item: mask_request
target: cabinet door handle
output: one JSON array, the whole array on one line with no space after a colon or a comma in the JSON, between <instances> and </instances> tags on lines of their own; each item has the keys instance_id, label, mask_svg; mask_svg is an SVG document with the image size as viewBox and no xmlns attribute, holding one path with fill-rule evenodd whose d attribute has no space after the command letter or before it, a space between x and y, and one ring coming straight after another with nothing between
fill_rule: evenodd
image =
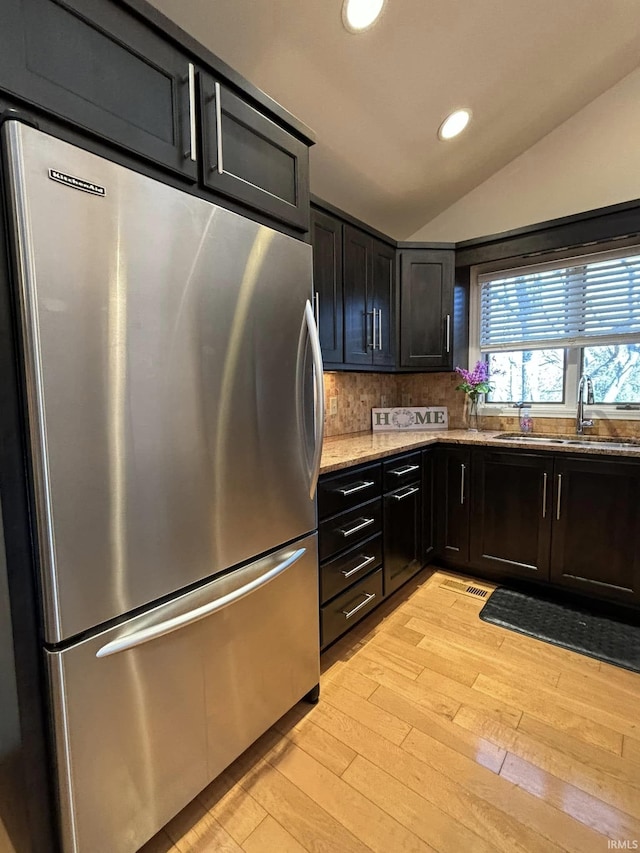
<instances>
[{"instance_id":1,"label":"cabinet door handle","mask_svg":"<svg viewBox=\"0 0 640 853\"><path fill-rule=\"evenodd\" d=\"M189 108L189 151L184 155L192 161L196 162L196 105L195 100L196 96L195 91L195 68L193 64L189 62L188 69Z\"/></svg>"},{"instance_id":2,"label":"cabinet door handle","mask_svg":"<svg viewBox=\"0 0 640 853\"><path fill-rule=\"evenodd\" d=\"M315 290L315 312L316 326L319 333L319 328L320 324L319 323L319 292Z\"/></svg>"},{"instance_id":3,"label":"cabinet door handle","mask_svg":"<svg viewBox=\"0 0 640 853\"><path fill-rule=\"evenodd\" d=\"M350 611L342 611L345 617L345 619L349 619L376 597L376 594L368 594L366 592L362 594L365 595L365 600Z\"/></svg>"},{"instance_id":4,"label":"cabinet door handle","mask_svg":"<svg viewBox=\"0 0 640 853\"><path fill-rule=\"evenodd\" d=\"M397 501L400 501L419 491L419 487L412 487L402 493L396 493L391 496Z\"/></svg>"},{"instance_id":5,"label":"cabinet door handle","mask_svg":"<svg viewBox=\"0 0 640 853\"><path fill-rule=\"evenodd\" d=\"M449 353L450 351L450 341L451 319L451 315L447 313L446 320L446 352Z\"/></svg>"},{"instance_id":6,"label":"cabinet door handle","mask_svg":"<svg viewBox=\"0 0 640 853\"><path fill-rule=\"evenodd\" d=\"M375 518L364 518L361 522L350 528L338 528L338 532L344 537L348 537L369 526L375 522Z\"/></svg>"},{"instance_id":7,"label":"cabinet door handle","mask_svg":"<svg viewBox=\"0 0 640 853\"><path fill-rule=\"evenodd\" d=\"M461 474L460 497L460 504L463 505L465 500L465 474L466 468L465 464L461 464Z\"/></svg>"},{"instance_id":8,"label":"cabinet door handle","mask_svg":"<svg viewBox=\"0 0 640 853\"><path fill-rule=\"evenodd\" d=\"M382 342L382 309L378 309L378 348L381 352L383 347Z\"/></svg>"},{"instance_id":9,"label":"cabinet door handle","mask_svg":"<svg viewBox=\"0 0 640 853\"><path fill-rule=\"evenodd\" d=\"M350 488L339 488L335 490L338 493L345 497L363 490L375 485L374 481L362 481L362 482Z\"/></svg>"},{"instance_id":10,"label":"cabinet door handle","mask_svg":"<svg viewBox=\"0 0 640 853\"><path fill-rule=\"evenodd\" d=\"M389 475L390 474L398 476L403 476L411 472L419 469L419 465L407 465L401 468L389 471Z\"/></svg>"},{"instance_id":11,"label":"cabinet door handle","mask_svg":"<svg viewBox=\"0 0 640 853\"><path fill-rule=\"evenodd\" d=\"M557 501L556 518L558 522L561 517L561 505L562 483L562 475L558 473L557 478Z\"/></svg>"},{"instance_id":12,"label":"cabinet door handle","mask_svg":"<svg viewBox=\"0 0 640 853\"><path fill-rule=\"evenodd\" d=\"M361 555L364 556L364 560L355 567L349 571L342 570L341 573L345 578L348 578L355 574L375 560L377 558L374 556L369 556Z\"/></svg>"},{"instance_id":13,"label":"cabinet door handle","mask_svg":"<svg viewBox=\"0 0 640 853\"><path fill-rule=\"evenodd\" d=\"M545 471L543 474L543 487L542 510L542 517L546 519L547 503L547 486L548 476Z\"/></svg>"},{"instance_id":14,"label":"cabinet door handle","mask_svg":"<svg viewBox=\"0 0 640 853\"><path fill-rule=\"evenodd\" d=\"M376 346L375 323L375 310L365 312L365 327L366 349L372 348L371 349L375 350ZM371 315L372 323L372 344L369 343L368 332L368 322L367 318Z\"/></svg>"},{"instance_id":15,"label":"cabinet door handle","mask_svg":"<svg viewBox=\"0 0 640 853\"><path fill-rule=\"evenodd\" d=\"M223 161L222 123L221 114L221 88L219 82L215 82L215 110L216 132L217 164L217 172L222 175L224 170Z\"/></svg>"}]
</instances>

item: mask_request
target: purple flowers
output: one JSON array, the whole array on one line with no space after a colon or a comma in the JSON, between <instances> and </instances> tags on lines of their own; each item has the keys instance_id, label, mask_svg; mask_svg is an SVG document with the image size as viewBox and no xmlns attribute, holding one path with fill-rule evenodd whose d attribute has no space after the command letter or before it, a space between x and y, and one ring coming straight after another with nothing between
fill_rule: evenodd
<instances>
[{"instance_id":1,"label":"purple flowers","mask_svg":"<svg viewBox=\"0 0 640 853\"><path fill-rule=\"evenodd\" d=\"M473 400L477 400L480 394L486 394L492 390L491 386L488 381L488 363L479 359L472 371L456 366L455 370L461 377L463 381L456 387L456 390L462 390Z\"/></svg>"}]
</instances>

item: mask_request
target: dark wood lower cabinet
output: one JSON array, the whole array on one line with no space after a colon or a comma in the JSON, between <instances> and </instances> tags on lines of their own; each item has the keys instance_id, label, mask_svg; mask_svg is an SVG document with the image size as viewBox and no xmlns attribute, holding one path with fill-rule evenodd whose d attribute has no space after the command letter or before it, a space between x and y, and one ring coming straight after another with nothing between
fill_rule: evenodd
<instances>
[{"instance_id":1,"label":"dark wood lower cabinet","mask_svg":"<svg viewBox=\"0 0 640 853\"><path fill-rule=\"evenodd\" d=\"M393 592L421 568L423 564L421 550L422 517L421 484L419 479L384 495L383 527L384 545L384 591L385 597Z\"/></svg>"},{"instance_id":2,"label":"dark wood lower cabinet","mask_svg":"<svg viewBox=\"0 0 640 853\"><path fill-rule=\"evenodd\" d=\"M437 511L437 542L439 555L446 561L450 561L461 566L467 565L469 560L469 496L471 457L469 449L462 447L438 448L436 460L436 476L438 500Z\"/></svg>"},{"instance_id":3,"label":"dark wood lower cabinet","mask_svg":"<svg viewBox=\"0 0 640 853\"><path fill-rule=\"evenodd\" d=\"M436 552L436 509L437 503L435 487L435 450L430 448L422 452L422 561L424 565L430 562Z\"/></svg>"},{"instance_id":4,"label":"dark wood lower cabinet","mask_svg":"<svg viewBox=\"0 0 640 853\"><path fill-rule=\"evenodd\" d=\"M473 453L472 472L470 487L471 500L470 525L470 562L475 568L488 570L492 574L496 572L548 580L551 521L553 458L547 455L495 450L482 450Z\"/></svg>"},{"instance_id":5,"label":"dark wood lower cabinet","mask_svg":"<svg viewBox=\"0 0 640 853\"><path fill-rule=\"evenodd\" d=\"M567 458L557 456L555 461L553 491L551 557L551 581L592 595L612 597L640 603L640 465L623 461Z\"/></svg>"}]
</instances>

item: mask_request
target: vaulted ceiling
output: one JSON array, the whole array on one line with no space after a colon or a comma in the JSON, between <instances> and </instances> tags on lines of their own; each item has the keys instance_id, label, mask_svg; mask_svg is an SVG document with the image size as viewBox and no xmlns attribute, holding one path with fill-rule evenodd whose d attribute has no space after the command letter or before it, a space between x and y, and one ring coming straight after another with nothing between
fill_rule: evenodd
<instances>
[{"instance_id":1,"label":"vaulted ceiling","mask_svg":"<svg viewBox=\"0 0 640 853\"><path fill-rule=\"evenodd\" d=\"M342 0L151 0L154 6L316 131L318 141L311 154L311 191L393 237L403 240L633 70L640 61L640 2L631 0L387 0L382 17L371 30L354 36L343 28L341 16ZM444 116L460 105L473 110L473 122L462 136L446 143L438 140L436 131Z\"/></svg>"}]
</instances>

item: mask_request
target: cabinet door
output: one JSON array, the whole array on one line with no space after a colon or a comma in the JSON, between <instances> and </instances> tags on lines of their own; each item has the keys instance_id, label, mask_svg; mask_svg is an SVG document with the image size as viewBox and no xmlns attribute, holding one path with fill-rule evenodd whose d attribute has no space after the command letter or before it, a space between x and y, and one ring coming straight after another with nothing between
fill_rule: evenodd
<instances>
[{"instance_id":1,"label":"cabinet door","mask_svg":"<svg viewBox=\"0 0 640 853\"><path fill-rule=\"evenodd\" d=\"M436 506L435 493L435 478L434 449L422 450L422 561L423 565L431 561L435 553L436 547L436 523L435 512Z\"/></svg>"},{"instance_id":2,"label":"cabinet door","mask_svg":"<svg viewBox=\"0 0 640 853\"><path fill-rule=\"evenodd\" d=\"M384 542L384 591L385 597L393 592L421 568L421 531L422 527L421 506L421 481L417 480L412 483L385 495L384 500L383 536Z\"/></svg>"},{"instance_id":3,"label":"cabinet door","mask_svg":"<svg viewBox=\"0 0 640 853\"><path fill-rule=\"evenodd\" d=\"M314 208L311 212L311 235L313 251L314 288L316 296L317 313L320 341L324 361L328 363L339 363L343 361L343 287L342 264L342 222Z\"/></svg>"},{"instance_id":4,"label":"cabinet door","mask_svg":"<svg viewBox=\"0 0 640 853\"><path fill-rule=\"evenodd\" d=\"M371 287L371 264L372 238L360 230L344 224L343 260L344 288L344 364L372 364L373 342L373 313L368 304L368 297Z\"/></svg>"},{"instance_id":5,"label":"cabinet door","mask_svg":"<svg viewBox=\"0 0 640 853\"><path fill-rule=\"evenodd\" d=\"M373 311L372 319L374 336L373 345L373 364L380 366L393 366L395 358L394 335L395 325L394 321L395 301L395 250L383 242L373 239L372 244L371 267L371 292L369 296L369 310Z\"/></svg>"},{"instance_id":6,"label":"cabinet door","mask_svg":"<svg viewBox=\"0 0 640 853\"><path fill-rule=\"evenodd\" d=\"M400 366L415 369L451 369L453 346L453 308L454 252L446 250L406 250L401 252L400 293L401 310L400 327Z\"/></svg>"},{"instance_id":7,"label":"cabinet door","mask_svg":"<svg viewBox=\"0 0 640 853\"><path fill-rule=\"evenodd\" d=\"M557 456L555 463L552 542L551 555L551 581L595 595L603 595L638 602L640 598L640 465L622 461L585 459L567 459Z\"/></svg>"},{"instance_id":8,"label":"cabinet door","mask_svg":"<svg viewBox=\"0 0 640 853\"><path fill-rule=\"evenodd\" d=\"M473 453L473 476L471 493L470 560L474 567L510 576L515 575L548 580L551 525L553 458L545 455L487 450L479 450Z\"/></svg>"},{"instance_id":9,"label":"cabinet door","mask_svg":"<svg viewBox=\"0 0 640 853\"><path fill-rule=\"evenodd\" d=\"M195 81L186 57L138 19L116 4L93 0L3 0L0 18L3 44L0 53L0 78L2 87L21 98L146 158L154 161L192 180L197 178L196 152L192 143L195 139Z\"/></svg>"},{"instance_id":10,"label":"cabinet door","mask_svg":"<svg viewBox=\"0 0 640 853\"><path fill-rule=\"evenodd\" d=\"M459 565L467 565L469 557L469 496L470 474L470 452L463 448L442 448L437 453L437 492L438 496L437 519L437 530L438 552L442 558Z\"/></svg>"},{"instance_id":11,"label":"cabinet door","mask_svg":"<svg viewBox=\"0 0 640 853\"><path fill-rule=\"evenodd\" d=\"M307 230L309 225L308 146L208 75L202 72L200 76L201 102L204 141L203 180L208 187L302 230Z\"/></svg>"}]
</instances>

